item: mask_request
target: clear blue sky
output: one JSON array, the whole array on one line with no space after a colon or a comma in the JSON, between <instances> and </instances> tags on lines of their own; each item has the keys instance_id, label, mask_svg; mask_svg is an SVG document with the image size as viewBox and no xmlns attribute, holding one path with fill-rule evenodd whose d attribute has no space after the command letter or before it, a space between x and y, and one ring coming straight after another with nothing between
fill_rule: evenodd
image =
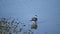
<instances>
[{"instance_id":1,"label":"clear blue sky","mask_svg":"<svg viewBox=\"0 0 60 34\"><path fill-rule=\"evenodd\" d=\"M60 34L60 0L0 0L0 17L7 17L12 16L12 17L21 19L25 22L26 22L28 26L28 23L26 21L29 21L30 18L36 14L37 16L38 14L38 20L39 18L38 23L38 28L35 32L34 30L35 34L45 34L43 33L47 32L47 34Z\"/></svg>"}]
</instances>

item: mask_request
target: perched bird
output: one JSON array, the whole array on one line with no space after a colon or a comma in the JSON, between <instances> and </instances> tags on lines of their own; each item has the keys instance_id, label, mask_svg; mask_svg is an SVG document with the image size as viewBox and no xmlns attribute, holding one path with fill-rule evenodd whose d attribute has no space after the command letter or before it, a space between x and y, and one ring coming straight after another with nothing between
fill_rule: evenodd
<instances>
[{"instance_id":1,"label":"perched bird","mask_svg":"<svg viewBox=\"0 0 60 34\"><path fill-rule=\"evenodd\" d=\"M30 20L36 22L38 20L36 16L37 16L36 14L35 17L34 17Z\"/></svg>"},{"instance_id":2,"label":"perched bird","mask_svg":"<svg viewBox=\"0 0 60 34\"><path fill-rule=\"evenodd\" d=\"M32 21L37 21L37 19L38 18L34 17L33 16Z\"/></svg>"}]
</instances>

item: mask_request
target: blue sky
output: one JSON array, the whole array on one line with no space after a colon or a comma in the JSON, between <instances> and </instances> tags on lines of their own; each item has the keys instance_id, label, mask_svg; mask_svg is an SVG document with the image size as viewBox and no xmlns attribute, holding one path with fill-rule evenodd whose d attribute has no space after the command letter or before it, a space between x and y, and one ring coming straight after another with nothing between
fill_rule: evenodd
<instances>
[{"instance_id":1,"label":"blue sky","mask_svg":"<svg viewBox=\"0 0 60 34\"><path fill-rule=\"evenodd\" d=\"M35 31L34 32L35 34L39 33L37 34L45 34L43 33L47 32L47 34L60 34L60 26L59 28L60 24L60 0L0 0L0 17L9 17L10 16L14 18L18 18L24 21L25 22L28 24L26 25L30 24L26 22L28 22L34 15L38 15L38 23L37 21L38 25L38 29Z\"/></svg>"}]
</instances>

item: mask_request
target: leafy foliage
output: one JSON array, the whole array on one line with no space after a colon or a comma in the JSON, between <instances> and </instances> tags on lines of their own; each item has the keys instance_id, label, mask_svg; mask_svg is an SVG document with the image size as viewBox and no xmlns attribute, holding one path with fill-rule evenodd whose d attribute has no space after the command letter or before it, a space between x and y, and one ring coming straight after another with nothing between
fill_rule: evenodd
<instances>
[{"instance_id":1,"label":"leafy foliage","mask_svg":"<svg viewBox=\"0 0 60 34\"><path fill-rule=\"evenodd\" d=\"M37 24L35 23L36 24L33 23L28 31L24 31L23 27L27 26L22 22L19 21L14 18L0 18L0 30L6 30L4 31L10 32L10 34L15 32L17 34L19 32L23 32L23 34L33 34L32 29L37 29ZM37 18L33 18L32 21L37 21ZM17 28L21 26L22 26L22 28Z\"/></svg>"}]
</instances>

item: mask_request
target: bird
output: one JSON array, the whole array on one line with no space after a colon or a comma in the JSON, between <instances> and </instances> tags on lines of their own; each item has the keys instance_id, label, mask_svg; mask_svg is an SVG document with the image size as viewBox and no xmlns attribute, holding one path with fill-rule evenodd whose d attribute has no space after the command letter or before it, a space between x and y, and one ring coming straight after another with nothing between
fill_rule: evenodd
<instances>
[{"instance_id":1,"label":"bird","mask_svg":"<svg viewBox=\"0 0 60 34\"><path fill-rule=\"evenodd\" d=\"M38 16L36 15L30 20L35 22L39 19L35 16Z\"/></svg>"}]
</instances>

